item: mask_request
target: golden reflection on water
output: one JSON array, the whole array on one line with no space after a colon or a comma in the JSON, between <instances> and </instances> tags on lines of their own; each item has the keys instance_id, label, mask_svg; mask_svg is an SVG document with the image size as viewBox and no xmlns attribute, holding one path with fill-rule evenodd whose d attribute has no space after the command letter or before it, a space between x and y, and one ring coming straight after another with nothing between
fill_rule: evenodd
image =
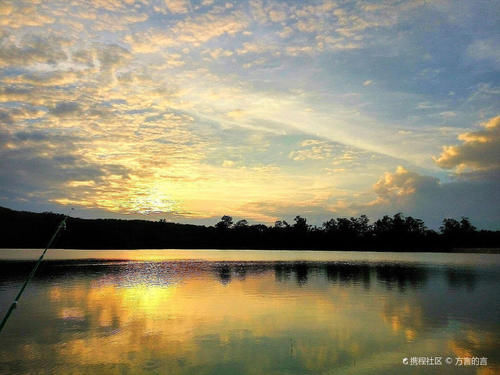
<instances>
[{"instance_id":1,"label":"golden reflection on water","mask_svg":"<svg viewBox=\"0 0 500 375\"><path fill-rule=\"evenodd\" d=\"M300 251L288 250L242 250L190 249L130 250L85 250L63 249L50 249L45 258L46 260L93 259L156 262L160 261L183 260L230 261L308 261L377 262L429 263L436 265L468 265L473 266L494 264L500 267L500 254L456 253L452 254L442 253L377 252L351 251L328 251L304 250ZM0 249L0 260L35 260L40 256L42 249Z\"/></svg>"},{"instance_id":2,"label":"golden reflection on water","mask_svg":"<svg viewBox=\"0 0 500 375\"><path fill-rule=\"evenodd\" d=\"M354 266L247 264L196 262L159 262L155 263L106 263L47 266L42 272L47 276L36 279L6 328L0 335L0 373L25 374L36 368L38 373L79 374L350 374L455 373L455 367L416 369L401 364L402 358L410 356L489 356L490 366L461 368L461 373L486 374L498 371L498 324L488 315L475 321L474 316L447 309L445 303L440 311L433 306L449 296L451 286L446 283L441 270L429 274L403 269L394 283L386 270L369 267L353 270ZM476 295L456 285L451 309ZM484 289L479 282L475 287L481 293L499 285L486 282ZM405 280L411 274L415 279Z\"/></svg>"}]
</instances>

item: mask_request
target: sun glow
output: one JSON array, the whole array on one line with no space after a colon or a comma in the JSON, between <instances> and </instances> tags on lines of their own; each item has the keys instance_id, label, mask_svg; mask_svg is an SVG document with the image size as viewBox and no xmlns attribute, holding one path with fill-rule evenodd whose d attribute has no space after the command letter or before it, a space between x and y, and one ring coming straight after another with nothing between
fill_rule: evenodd
<instances>
[{"instance_id":1,"label":"sun glow","mask_svg":"<svg viewBox=\"0 0 500 375\"><path fill-rule=\"evenodd\" d=\"M179 212L180 210L179 204L169 196L163 193L157 191L153 191L147 192L131 197L132 201L127 206L127 204L120 206L120 209L125 209L130 212L134 212L144 214L146 215L154 213L160 213Z\"/></svg>"}]
</instances>

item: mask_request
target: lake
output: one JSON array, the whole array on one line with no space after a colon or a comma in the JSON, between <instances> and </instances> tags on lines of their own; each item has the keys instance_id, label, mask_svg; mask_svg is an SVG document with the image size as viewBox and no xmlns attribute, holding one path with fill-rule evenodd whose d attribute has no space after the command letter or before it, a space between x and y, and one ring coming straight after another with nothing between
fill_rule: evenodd
<instances>
[{"instance_id":1,"label":"lake","mask_svg":"<svg viewBox=\"0 0 500 375\"><path fill-rule=\"evenodd\" d=\"M480 254L280 251L192 250L147 250L119 251L50 250L0 335L0 374L331 374L500 374L500 254ZM37 250L0 250L0 312L3 316L41 252Z\"/></svg>"}]
</instances>

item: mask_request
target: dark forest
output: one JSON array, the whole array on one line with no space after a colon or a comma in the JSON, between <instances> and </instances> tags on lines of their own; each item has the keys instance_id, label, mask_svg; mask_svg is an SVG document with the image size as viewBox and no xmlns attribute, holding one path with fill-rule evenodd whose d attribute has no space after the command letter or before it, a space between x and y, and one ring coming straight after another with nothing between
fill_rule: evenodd
<instances>
[{"instance_id":1,"label":"dark forest","mask_svg":"<svg viewBox=\"0 0 500 375\"><path fill-rule=\"evenodd\" d=\"M428 229L422 220L399 213L393 216L385 216L371 223L366 216L346 218L333 218L318 226L309 225L306 218L297 215L292 223L281 220L270 226L261 224L251 225L245 220L234 222L230 216L223 216L217 224L210 226L171 223L164 220L156 221L108 219L84 219L69 217L67 221L67 229L61 232L54 246L58 248L79 249L173 249L177 248L206 249L294 249L340 250L414 251L452 251L469 248L500 248L500 231L477 230L468 218L444 218L439 231ZM65 215L50 212L36 213L0 208L0 223L2 230L0 248L43 248Z\"/></svg>"}]
</instances>

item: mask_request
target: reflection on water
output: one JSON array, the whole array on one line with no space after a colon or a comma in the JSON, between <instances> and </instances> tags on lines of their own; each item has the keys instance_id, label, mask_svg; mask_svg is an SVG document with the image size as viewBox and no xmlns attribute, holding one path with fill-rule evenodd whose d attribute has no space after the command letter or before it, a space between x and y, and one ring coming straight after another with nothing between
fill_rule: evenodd
<instances>
[{"instance_id":1,"label":"reflection on water","mask_svg":"<svg viewBox=\"0 0 500 375\"><path fill-rule=\"evenodd\" d=\"M335 260L325 260L325 255L319 254L316 260L296 254L286 255L295 259L272 259L264 252L244 253L241 260L234 259L238 252L229 252L230 261L225 261L223 255L200 257L200 251L185 251L177 260L157 258L157 253L142 251L138 261L116 253L106 261L102 253L71 260L67 254L44 263L0 336L0 374L7 374L264 374L455 374L493 374L499 371L500 264L496 255L484 255L478 263L451 261L455 255L449 255L451 267L446 265L441 253L434 262L431 255L412 255L411 261L371 259L367 253L362 261L335 254ZM0 261L0 308L3 313L31 268L32 262ZM468 366L410 367L402 364L402 358L414 356L488 357L488 366Z\"/></svg>"}]
</instances>

